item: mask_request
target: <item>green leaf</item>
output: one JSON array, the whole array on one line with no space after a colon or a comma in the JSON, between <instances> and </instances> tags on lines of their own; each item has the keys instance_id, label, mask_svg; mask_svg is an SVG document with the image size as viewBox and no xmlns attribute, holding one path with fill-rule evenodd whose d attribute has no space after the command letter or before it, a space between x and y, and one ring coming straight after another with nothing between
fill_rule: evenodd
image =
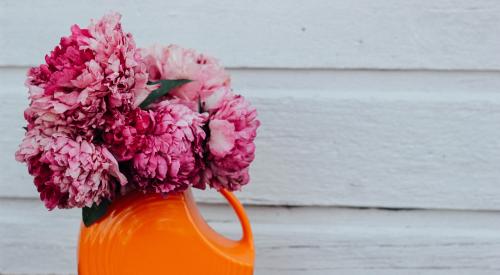
<instances>
[{"instance_id":1,"label":"green leaf","mask_svg":"<svg viewBox=\"0 0 500 275\"><path fill-rule=\"evenodd\" d=\"M157 89L151 92L146 98L139 106L140 108L144 109L154 102L158 99L167 94L173 89L184 84L191 82L191 80L183 79L179 79L175 80L161 80L154 82L148 82L149 85L157 84L161 84L160 88Z\"/></svg>"},{"instance_id":2,"label":"green leaf","mask_svg":"<svg viewBox=\"0 0 500 275\"><path fill-rule=\"evenodd\" d=\"M83 207L82 210L82 220L86 227L88 227L94 223L99 219L104 216L107 212L108 206L110 205L110 201L106 200L103 200L99 205L93 204L92 207Z\"/></svg>"}]
</instances>

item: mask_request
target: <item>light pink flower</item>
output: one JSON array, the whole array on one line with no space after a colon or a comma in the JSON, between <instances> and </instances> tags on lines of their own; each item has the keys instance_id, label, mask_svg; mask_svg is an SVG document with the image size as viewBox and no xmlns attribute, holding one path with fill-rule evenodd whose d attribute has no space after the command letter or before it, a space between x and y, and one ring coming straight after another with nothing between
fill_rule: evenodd
<instances>
[{"instance_id":1,"label":"light pink flower","mask_svg":"<svg viewBox=\"0 0 500 275\"><path fill-rule=\"evenodd\" d=\"M249 180L248 172L250 163L254 160L255 150L254 140L256 136L256 131L260 123L256 118L256 110L241 96L237 96L226 93L218 98L210 116L209 127L210 136L207 145L207 168L204 173L204 182L217 189L225 188L231 190L240 190L241 186L247 184Z\"/></svg>"},{"instance_id":2,"label":"light pink flower","mask_svg":"<svg viewBox=\"0 0 500 275\"><path fill-rule=\"evenodd\" d=\"M27 131L23 140L15 154L17 161L21 162L25 162L30 159L38 156L42 153L52 144L53 138L61 137L65 137L71 135L71 130L67 128L59 126L59 127L48 128L42 127L33 127L33 125L28 125Z\"/></svg>"},{"instance_id":3,"label":"light pink flower","mask_svg":"<svg viewBox=\"0 0 500 275\"><path fill-rule=\"evenodd\" d=\"M95 145L79 137L72 139L61 132L48 133L39 128L34 128L28 131L19 149L16 153L16 160L27 163L30 174L35 177L34 181L41 199L49 210L56 208L90 207L94 203L99 204L102 199L110 199L114 196L115 184L126 184L126 177L120 173L117 162L108 150L101 146Z\"/></svg>"},{"instance_id":4,"label":"light pink flower","mask_svg":"<svg viewBox=\"0 0 500 275\"><path fill-rule=\"evenodd\" d=\"M168 101L164 101L154 105L152 109L147 111L151 114L153 126L148 128L144 136L145 144L140 152L133 157L131 173L134 180L140 189L147 191L151 191L161 193L166 193L183 190L191 185L198 186L200 179L200 170L203 166L202 158L203 156L202 143L205 139L206 135L202 128L207 118L207 114L200 114L181 104L176 104Z\"/></svg>"},{"instance_id":5,"label":"light pink flower","mask_svg":"<svg viewBox=\"0 0 500 275\"><path fill-rule=\"evenodd\" d=\"M199 99L203 100L219 89L230 87L230 78L222 66L213 58L196 52L190 49L186 49L176 45L170 45L166 47L159 47L157 46L144 50L144 59L146 63L150 81L156 81L162 79L188 79L193 81L173 90L168 95L168 99L177 98L189 101L194 101L197 107Z\"/></svg>"},{"instance_id":6,"label":"light pink flower","mask_svg":"<svg viewBox=\"0 0 500 275\"><path fill-rule=\"evenodd\" d=\"M114 13L108 15L97 21L93 21L87 29L82 29L75 24L71 29L71 36L62 38L60 44L45 58L46 63L29 70L26 84L29 89L30 106L25 112L25 116L29 123L46 126L51 125L63 125L77 128L81 134L86 134L90 130L97 128L104 123L103 116L108 111L126 112L137 106L141 102L136 102L136 98L143 97L143 93L147 93L146 87L147 77L146 68L136 47L131 34L122 32L119 14Z\"/></svg>"},{"instance_id":7,"label":"light pink flower","mask_svg":"<svg viewBox=\"0 0 500 275\"><path fill-rule=\"evenodd\" d=\"M214 91L211 95L207 97L201 102L203 110L208 112L211 114L215 111L221 108L224 103L229 99L235 96L235 95L230 89L226 87L223 87L219 89Z\"/></svg>"}]
</instances>

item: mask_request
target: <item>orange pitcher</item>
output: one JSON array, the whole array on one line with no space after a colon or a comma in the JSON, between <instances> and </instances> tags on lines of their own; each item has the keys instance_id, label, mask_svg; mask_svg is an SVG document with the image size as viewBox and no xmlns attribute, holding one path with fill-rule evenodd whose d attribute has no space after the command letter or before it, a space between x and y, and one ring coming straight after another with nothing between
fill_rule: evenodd
<instances>
[{"instance_id":1,"label":"orange pitcher","mask_svg":"<svg viewBox=\"0 0 500 275\"><path fill-rule=\"evenodd\" d=\"M105 217L101 219L89 227L81 226L78 257L78 274L83 275L124 275L128 274L141 275L170 274L181 275L198 274L196 275L253 274L253 268L255 255L252 234L250 224L242 206L233 194L225 190L220 191L233 207L242 225L243 237L238 241L231 240L215 232L204 220L197 207L190 189L181 193L169 195L165 198L157 194L132 193L116 200L111 204Z\"/></svg>"}]
</instances>

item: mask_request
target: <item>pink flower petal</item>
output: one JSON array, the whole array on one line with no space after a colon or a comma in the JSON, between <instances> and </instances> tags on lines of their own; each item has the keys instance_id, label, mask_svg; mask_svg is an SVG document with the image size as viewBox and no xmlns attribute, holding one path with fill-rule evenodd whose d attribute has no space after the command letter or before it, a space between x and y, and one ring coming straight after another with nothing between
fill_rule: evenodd
<instances>
[{"instance_id":1,"label":"pink flower petal","mask_svg":"<svg viewBox=\"0 0 500 275\"><path fill-rule=\"evenodd\" d=\"M210 134L210 139L208 143L209 149L212 154L219 157L223 157L229 153L233 149L235 140L235 129L233 124L225 120L214 119L209 122Z\"/></svg>"}]
</instances>

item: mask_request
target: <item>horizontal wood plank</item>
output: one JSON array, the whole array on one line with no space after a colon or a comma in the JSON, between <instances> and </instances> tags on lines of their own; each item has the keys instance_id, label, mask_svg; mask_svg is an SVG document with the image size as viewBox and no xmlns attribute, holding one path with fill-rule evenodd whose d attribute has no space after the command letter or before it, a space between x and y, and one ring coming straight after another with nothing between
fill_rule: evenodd
<instances>
[{"instance_id":1,"label":"horizontal wood plank","mask_svg":"<svg viewBox=\"0 0 500 275\"><path fill-rule=\"evenodd\" d=\"M301 80L306 83L315 83L313 90L297 84L299 75L292 71L268 71L236 70L233 75L240 80L237 88L247 95L258 108L262 124L257 141L257 156L251 170L252 182L239 196L245 203L269 205L327 205L373 207L463 209L500 209L500 169L500 141L498 131L500 116L500 95L494 91L499 84L498 74L443 74L442 78L433 74L406 74L398 72L372 75L371 79L363 76L366 72L353 73L321 71L304 75ZM0 76L3 87L0 91L0 132L9 134L0 135L0 167L4 168L0 175L0 197L37 197L36 191L24 165L15 162L13 155L23 135L23 122L22 111L26 105L26 92L23 86L24 69L2 69ZM200 199L213 203L219 196L214 192L205 192ZM406 83L422 83L407 91L402 91ZM338 83L340 88L333 88L329 78ZM349 86L349 80L358 79L365 79ZM271 86L272 78L276 80L280 86ZM260 78L264 84L255 84ZM290 85L285 85L286 79L290 79ZM266 83L270 83L270 88L265 88Z\"/></svg>"},{"instance_id":2,"label":"horizontal wood plank","mask_svg":"<svg viewBox=\"0 0 500 275\"><path fill-rule=\"evenodd\" d=\"M299 208L264 207L246 207L252 222L257 253L255 275L282 274L447 274L498 274L500 270L500 236L497 231L500 226L500 212L418 211L395 211L305 207ZM80 213L76 210L58 210L48 213L37 200L1 200L0 219L0 274L74 274L76 270L76 248ZM235 239L240 233L240 228L228 206L200 205L205 217L216 230Z\"/></svg>"},{"instance_id":3,"label":"horizontal wood plank","mask_svg":"<svg viewBox=\"0 0 500 275\"><path fill-rule=\"evenodd\" d=\"M98 18L108 11L115 10L123 13L124 28L135 35L138 45L143 47L155 43L166 44L175 43L198 49L218 57L229 67L302 68L339 68L489 70L500 70L500 23L500 5L494 0L459 1L437 0L413 0L409 1L387 0L367 0L345 1L338 0L296 1L277 0L267 1L220 1L216 4L200 0L172 1L143 0L107 1L65 1L59 0L33 1L4 0L0 2L0 65L29 65L41 62L44 54L53 48L61 36L67 35L72 24L88 25L90 18Z\"/></svg>"}]
</instances>

